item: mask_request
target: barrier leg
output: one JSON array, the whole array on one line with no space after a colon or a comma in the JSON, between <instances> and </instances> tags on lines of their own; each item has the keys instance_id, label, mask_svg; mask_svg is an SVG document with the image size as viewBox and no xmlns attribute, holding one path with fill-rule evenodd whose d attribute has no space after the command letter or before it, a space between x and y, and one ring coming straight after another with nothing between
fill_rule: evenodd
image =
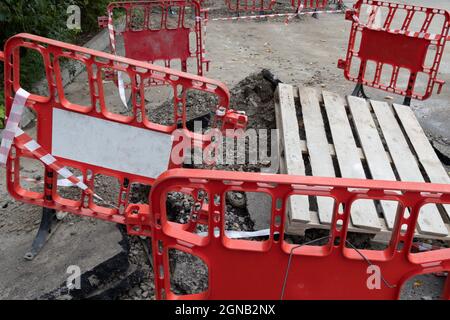
<instances>
[{"instance_id":1,"label":"barrier leg","mask_svg":"<svg viewBox=\"0 0 450 320\"><path fill-rule=\"evenodd\" d=\"M38 254L41 250L47 241L50 235L55 231L53 226L59 223L56 217L56 210L47 208L44 207L42 211L41 223L40 224L37 235L33 241L30 251L25 254L24 259L30 261L34 259Z\"/></svg>"}]
</instances>

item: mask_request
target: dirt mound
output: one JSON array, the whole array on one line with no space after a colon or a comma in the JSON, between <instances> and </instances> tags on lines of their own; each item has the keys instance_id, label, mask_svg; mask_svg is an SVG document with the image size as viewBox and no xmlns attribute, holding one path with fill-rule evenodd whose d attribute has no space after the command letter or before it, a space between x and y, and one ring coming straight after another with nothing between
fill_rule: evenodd
<instances>
[{"instance_id":1,"label":"dirt mound","mask_svg":"<svg viewBox=\"0 0 450 320\"><path fill-rule=\"evenodd\" d=\"M269 70L264 69L250 75L242 80L234 87L230 90L231 98L231 107L236 110L245 111L248 116L248 128L261 129L275 129L276 125L274 107L274 92L279 81L276 78Z\"/></svg>"},{"instance_id":2,"label":"dirt mound","mask_svg":"<svg viewBox=\"0 0 450 320\"><path fill-rule=\"evenodd\" d=\"M274 93L277 81L269 70L261 70L250 75L242 80L230 90L230 106L232 109L245 111L249 118L249 123L248 128L263 128L270 129L275 128L274 100ZM217 97L208 93L200 91L189 90L186 94L186 104L187 120L193 120L205 115L213 117L213 113L218 102ZM157 123L167 125L172 124L173 114L173 100L169 99L161 104L153 107L149 111L153 120Z\"/></svg>"}]
</instances>

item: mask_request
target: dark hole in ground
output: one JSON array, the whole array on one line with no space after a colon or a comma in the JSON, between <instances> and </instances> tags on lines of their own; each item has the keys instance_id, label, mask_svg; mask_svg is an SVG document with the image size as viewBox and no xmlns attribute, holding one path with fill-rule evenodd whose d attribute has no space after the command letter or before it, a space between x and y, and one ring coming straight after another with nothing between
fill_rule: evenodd
<instances>
[{"instance_id":1,"label":"dark hole in ground","mask_svg":"<svg viewBox=\"0 0 450 320\"><path fill-rule=\"evenodd\" d=\"M431 142L432 146L438 157L441 161L441 162L447 166L450 166L450 157L445 154L439 150L440 149L436 147L432 141Z\"/></svg>"}]
</instances>

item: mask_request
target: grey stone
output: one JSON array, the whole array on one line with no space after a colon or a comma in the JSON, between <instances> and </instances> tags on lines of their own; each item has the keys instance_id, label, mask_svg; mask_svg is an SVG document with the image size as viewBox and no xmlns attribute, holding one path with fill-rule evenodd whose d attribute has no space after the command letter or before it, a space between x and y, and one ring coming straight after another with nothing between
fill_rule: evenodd
<instances>
[{"instance_id":1,"label":"grey stone","mask_svg":"<svg viewBox=\"0 0 450 320\"><path fill-rule=\"evenodd\" d=\"M271 214L271 198L268 194L255 192L250 193L246 193L247 203L247 209L251 218L255 222L254 229L256 230L260 230L269 228L270 224Z\"/></svg>"}]
</instances>

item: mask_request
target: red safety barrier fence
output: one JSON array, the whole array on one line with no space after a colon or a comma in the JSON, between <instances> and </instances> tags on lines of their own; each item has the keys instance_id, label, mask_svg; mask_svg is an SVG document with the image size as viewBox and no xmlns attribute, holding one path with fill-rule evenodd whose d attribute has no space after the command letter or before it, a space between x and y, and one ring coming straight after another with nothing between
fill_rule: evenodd
<instances>
[{"instance_id":1,"label":"red safety barrier fence","mask_svg":"<svg viewBox=\"0 0 450 320\"><path fill-rule=\"evenodd\" d=\"M225 4L227 5L229 10L238 12L241 11L260 11L273 10L277 3L283 3L275 0L225 0ZM301 6L306 9L321 9L325 8L328 4L329 0L291 0L290 3L295 10Z\"/></svg>"},{"instance_id":2,"label":"red safety barrier fence","mask_svg":"<svg viewBox=\"0 0 450 320\"><path fill-rule=\"evenodd\" d=\"M418 216L422 206L431 203L437 204L450 203L450 185L404 182L328 178L217 171L175 169L162 174L152 188L150 199L151 205L131 205L127 210L129 232L138 234L151 223L153 230L152 236L156 292L157 299L398 299L402 287L406 280L418 274L450 271L450 248L412 254L411 249ZM398 205L396 221L388 247L383 250L357 250L347 239L347 231L352 205L364 199L396 201ZM329 236L319 245L295 245L284 240L287 200L291 196L308 196L327 197L334 201L333 219ZM260 241L253 239L232 239L226 227L227 212L226 193L231 191L264 193L272 199L269 236ZM171 289L171 272L168 252L173 250L178 250L200 258L208 268L208 289L204 292L185 296L176 295ZM208 206L204 218L207 224L207 233L200 234L185 230L182 225L168 218L166 204L167 195L172 192L182 192L187 189L203 190ZM379 287L374 288L370 281L373 270L378 270L381 278ZM446 299L450 298L450 280L443 294Z\"/></svg>"},{"instance_id":3,"label":"red safety barrier fence","mask_svg":"<svg viewBox=\"0 0 450 320\"><path fill-rule=\"evenodd\" d=\"M339 60L339 67L343 69L346 78L361 85L372 87L419 100L425 100L431 96L437 84L439 94L445 82L438 78L439 67L444 51L450 26L450 14L446 10L372 0L358 0L353 9L347 11L346 18L352 22L347 55L345 60Z\"/></svg>"},{"instance_id":4,"label":"red safety barrier fence","mask_svg":"<svg viewBox=\"0 0 450 320\"><path fill-rule=\"evenodd\" d=\"M158 176L169 168L182 166L182 160L174 164L171 151L184 140L174 141L171 134L179 127L183 135L203 147L207 146L209 140L200 134L189 131L186 126L189 109L186 103L186 94L193 91L211 95L217 102L212 108L217 128L228 129L236 126L241 128L246 117L229 109L229 93L227 88L220 82L130 59L120 57L28 34L19 34L6 41L4 53L5 79L5 94L7 125L12 130L5 130L2 145L2 156L4 141L7 172L7 187L12 196L21 201L58 210L124 223L124 210L128 203L132 184L151 185ZM42 60L48 89L46 93L25 92L21 87L21 50L33 50ZM105 71L121 72L131 79L131 108L127 114L115 109L105 93ZM167 118L173 120L166 124L157 123L152 118L154 109L149 108L145 95L144 83L150 79L166 83L169 90L162 100L168 102ZM77 97L69 95L63 85L62 62L77 62L83 66L87 80L85 86L87 100L74 102ZM29 189L23 184L22 177L27 174L21 168L28 158L42 162L44 188L39 192ZM32 109L36 114L36 138L32 138L18 129L21 111L24 107ZM97 193L97 176L105 176L118 186L116 197L105 202ZM58 186L57 180L66 179L83 189L76 195L68 197ZM76 175L69 170L77 170ZM12 111L13 104L18 106Z\"/></svg>"}]
</instances>

